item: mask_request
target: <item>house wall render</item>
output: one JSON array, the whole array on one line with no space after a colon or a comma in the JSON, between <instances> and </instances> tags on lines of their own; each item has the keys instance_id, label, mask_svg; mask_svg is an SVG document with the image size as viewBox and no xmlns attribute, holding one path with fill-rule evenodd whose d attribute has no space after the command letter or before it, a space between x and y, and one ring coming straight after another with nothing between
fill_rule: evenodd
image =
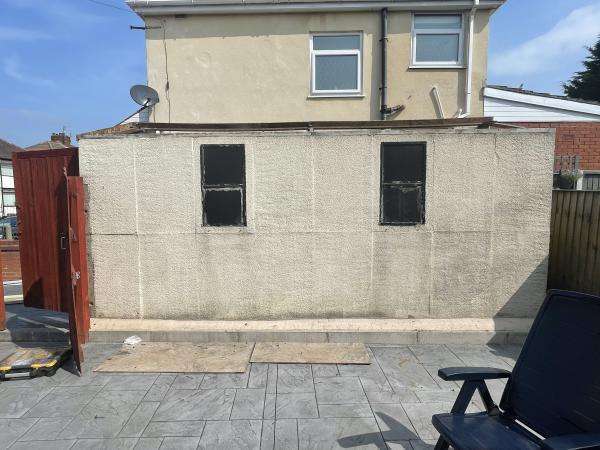
<instances>
[{"instance_id":1,"label":"house wall render","mask_svg":"<svg viewBox=\"0 0 600 450\"><path fill-rule=\"evenodd\" d=\"M460 318L533 317L543 299L546 287L554 139L553 130L422 129L418 130L324 130L318 131L164 133L80 138L80 170L88 189L90 267L95 317L113 318L201 319L398 318ZM424 225L397 227L379 225L381 142L426 142L426 220ZM202 227L200 148L201 144L245 144L247 228Z\"/></svg>"},{"instance_id":2,"label":"house wall render","mask_svg":"<svg viewBox=\"0 0 600 450\"><path fill-rule=\"evenodd\" d=\"M154 109L151 120L155 122L228 123L340 120L375 120L380 118L381 46L380 12L376 10L370 12L227 15L192 15L181 18L170 17L148 17L144 20L149 28L146 33L148 84L159 92L160 100ZM465 67L411 68L412 13L405 11L390 11L388 30L388 106L405 105L406 109L394 118L401 119L438 119L432 87L437 86L443 107L449 118L464 110L466 74ZM311 66L309 46L311 34L321 32L362 32L362 95L351 97L310 97ZM474 28L472 117L483 116L483 90L487 69L488 27L491 12L487 10L477 11ZM468 17L465 13L463 44L465 62L467 57Z\"/></svg>"}]
</instances>

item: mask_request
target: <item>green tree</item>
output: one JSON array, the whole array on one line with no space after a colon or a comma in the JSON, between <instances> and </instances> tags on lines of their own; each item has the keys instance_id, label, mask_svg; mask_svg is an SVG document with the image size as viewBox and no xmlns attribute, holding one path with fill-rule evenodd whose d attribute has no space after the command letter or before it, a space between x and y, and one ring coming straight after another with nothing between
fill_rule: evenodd
<instances>
[{"instance_id":1,"label":"green tree","mask_svg":"<svg viewBox=\"0 0 600 450\"><path fill-rule=\"evenodd\" d=\"M566 95L573 98L596 101L600 101L600 36L598 42L593 46L588 48L590 53L583 63L585 70L576 73L569 82L563 84L563 88Z\"/></svg>"}]
</instances>

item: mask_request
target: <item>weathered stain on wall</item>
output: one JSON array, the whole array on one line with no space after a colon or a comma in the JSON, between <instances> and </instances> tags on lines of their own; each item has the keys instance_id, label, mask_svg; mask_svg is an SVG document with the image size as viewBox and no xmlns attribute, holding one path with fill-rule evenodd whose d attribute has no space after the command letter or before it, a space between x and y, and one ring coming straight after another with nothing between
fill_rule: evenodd
<instances>
[{"instance_id":1,"label":"weathered stain on wall","mask_svg":"<svg viewBox=\"0 0 600 450\"><path fill-rule=\"evenodd\" d=\"M265 132L141 135L80 139L80 168L89 192L89 232L95 312L96 317L198 319L273 319L347 317L532 317L543 299L546 287L554 134L547 130L469 130L462 130ZM426 142L426 224L403 227L379 226L380 147L382 142ZM247 228L203 228L200 185L200 145L242 143L246 148Z\"/></svg>"},{"instance_id":2,"label":"weathered stain on wall","mask_svg":"<svg viewBox=\"0 0 600 450\"><path fill-rule=\"evenodd\" d=\"M381 33L379 11L348 13L275 14L189 16L184 18L148 18L147 24L156 28L146 31L148 83L159 92L161 100L154 109L152 120L156 122L188 122L192 123L316 121L323 120L379 120L381 71L380 46ZM410 12L390 11L389 16L388 61L388 106L405 105L406 109L394 118L401 119L429 119L438 118L432 91L434 85L438 87L445 112L451 118L464 108L466 68L411 68L411 46L412 16ZM310 98L310 63L309 44L311 32L353 32L363 32L362 59L363 97ZM474 42L472 116L483 116L483 90L487 71L488 28L490 12L481 10L476 16Z\"/></svg>"}]
</instances>

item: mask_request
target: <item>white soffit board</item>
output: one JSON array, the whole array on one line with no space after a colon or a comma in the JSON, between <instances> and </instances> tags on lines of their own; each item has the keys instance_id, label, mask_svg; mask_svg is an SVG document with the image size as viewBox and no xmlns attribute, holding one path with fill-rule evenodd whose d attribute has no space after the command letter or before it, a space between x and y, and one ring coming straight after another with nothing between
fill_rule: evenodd
<instances>
[{"instance_id":1,"label":"white soffit board","mask_svg":"<svg viewBox=\"0 0 600 450\"><path fill-rule=\"evenodd\" d=\"M414 11L423 10L427 11L460 10L470 10L473 6L473 0L423 0L419 1L377 0L350 1L346 0L298 1L276 1L268 2L264 0L224 0L220 2L216 0L127 0L126 2L135 12L141 16L172 15L181 14L229 14L262 13L324 12L335 11L339 12L350 11L365 11L382 9ZM503 5L506 0L481 0L477 9L496 9Z\"/></svg>"},{"instance_id":2,"label":"white soffit board","mask_svg":"<svg viewBox=\"0 0 600 450\"><path fill-rule=\"evenodd\" d=\"M562 121L600 121L600 105L557 98L521 92L516 92L488 87L484 91L484 114L491 117L500 122L539 122Z\"/></svg>"}]
</instances>

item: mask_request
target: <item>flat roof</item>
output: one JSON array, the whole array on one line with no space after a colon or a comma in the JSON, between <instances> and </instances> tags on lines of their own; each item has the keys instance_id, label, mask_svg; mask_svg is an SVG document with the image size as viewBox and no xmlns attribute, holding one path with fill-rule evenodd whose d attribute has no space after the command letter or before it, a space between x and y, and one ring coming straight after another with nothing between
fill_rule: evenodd
<instances>
[{"instance_id":1,"label":"flat roof","mask_svg":"<svg viewBox=\"0 0 600 450\"><path fill-rule=\"evenodd\" d=\"M78 139L118 135L127 135L145 133L168 132L203 132L226 131L238 132L251 131L330 130L375 129L403 129L468 127L487 128L493 127L502 128L507 128L507 126L496 122L490 117L473 117L467 118L413 120L361 121L326 121L304 122L252 123L127 123L108 128L83 133L78 135Z\"/></svg>"}]
</instances>

